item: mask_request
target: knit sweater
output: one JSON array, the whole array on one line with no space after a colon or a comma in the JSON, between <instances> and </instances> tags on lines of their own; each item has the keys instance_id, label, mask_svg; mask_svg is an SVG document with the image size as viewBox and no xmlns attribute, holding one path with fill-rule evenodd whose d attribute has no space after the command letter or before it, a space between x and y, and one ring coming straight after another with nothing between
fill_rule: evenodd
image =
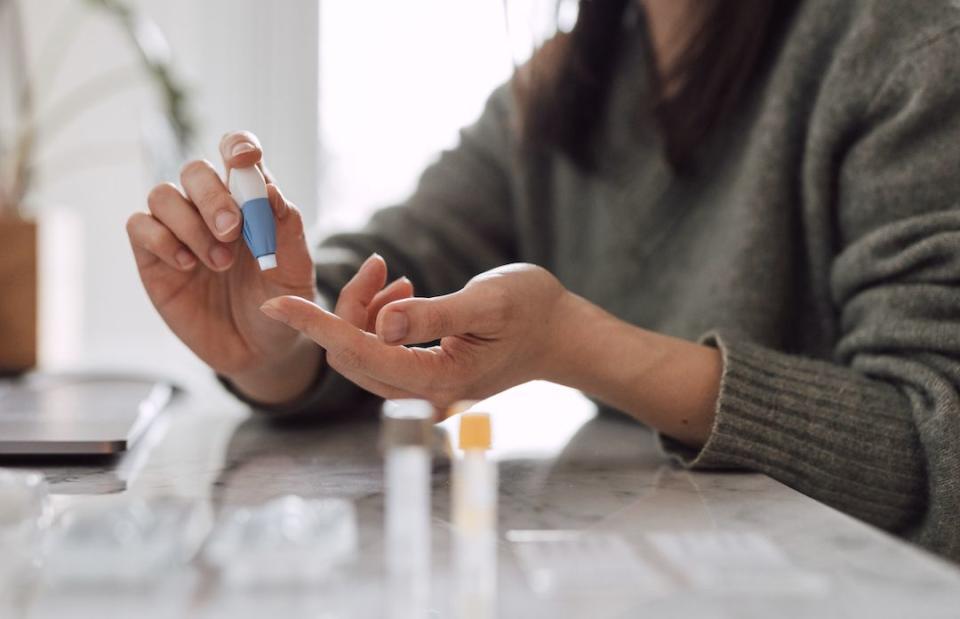
<instances>
[{"instance_id":1,"label":"knit sweater","mask_svg":"<svg viewBox=\"0 0 960 619\"><path fill-rule=\"evenodd\" d=\"M807 0L797 11L776 50L734 114L708 136L697 153L694 173L677 175L667 163L658 130L649 113L647 31L641 19L628 23L608 106L596 138L597 169L587 173L558 153L532 153L518 144L516 109L508 87L495 91L478 121L462 131L460 143L425 171L414 194L404 204L378 211L362 231L329 237L315 253L320 290L333 298L369 253L380 252L396 275L410 276L421 297L456 291L479 272L514 261L532 262L551 270L567 288L634 325L718 347L724 364L713 430L703 449L693 450L663 438L664 449L684 465L696 468L736 468L762 472L814 498L953 559L960 558L960 208L960 3L937 0ZM353 405L361 391L330 371L304 400L277 412L322 412Z\"/></svg>"}]
</instances>

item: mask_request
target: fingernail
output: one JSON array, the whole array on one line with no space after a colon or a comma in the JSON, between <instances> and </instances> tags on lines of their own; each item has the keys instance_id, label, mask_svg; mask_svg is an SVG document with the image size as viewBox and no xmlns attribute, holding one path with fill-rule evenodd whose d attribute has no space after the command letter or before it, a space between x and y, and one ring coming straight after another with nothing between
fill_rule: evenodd
<instances>
[{"instance_id":1,"label":"fingernail","mask_svg":"<svg viewBox=\"0 0 960 619\"><path fill-rule=\"evenodd\" d=\"M365 260L362 266L365 266L371 262L376 258L381 257L378 253L374 252Z\"/></svg>"},{"instance_id":2,"label":"fingernail","mask_svg":"<svg viewBox=\"0 0 960 619\"><path fill-rule=\"evenodd\" d=\"M230 264L232 257L230 252L226 247L218 245L213 248L210 252L210 260L216 267L221 269L226 267Z\"/></svg>"},{"instance_id":3,"label":"fingernail","mask_svg":"<svg viewBox=\"0 0 960 619\"><path fill-rule=\"evenodd\" d=\"M286 323L288 319L287 315L283 312L275 305L269 301L261 305L260 309L264 314L271 318L280 322Z\"/></svg>"},{"instance_id":4,"label":"fingernail","mask_svg":"<svg viewBox=\"0 0 960 619\"><path fill-rule=\"evenodd\" d=\"M196 264L196 260L192 253L185 249L180 248L175 255L176 262L184 269L190 269Z\"/></svg>"},{"instance_id":5,"label":"fingernail","mask_svg":"<svg viewBox=\"0 0 960 619\"><path fill-rule=\"evenodd\" d=\"M239 222L239 219L235 213L229 210L221 210L215 217L214 222L217 232L222 235L234 229Z\"/></svg>"},{"instance_id":6,"label":"fingernail","mask_svg":"<svg viewBox=\"0 0 960 619\"><path fill-rule=\"evenodd\" d=\"M395 343L401 341L407 334L409 326L408 318L404 312L394 311L386 314L383 319L382 330L381 336L386 343Z\"/></svg>"},{"instance_id":7,"label":"fingernail","mask_svg":"<svg viewBox=\"0 0 960 619\"><path fill-rule=\"evenodd\" d=\"M231 152L231 156L237 156L245 153L254 151L255 149L254 145L248 142L240 142L233 146Z\"/></svg>"}]
</instances>

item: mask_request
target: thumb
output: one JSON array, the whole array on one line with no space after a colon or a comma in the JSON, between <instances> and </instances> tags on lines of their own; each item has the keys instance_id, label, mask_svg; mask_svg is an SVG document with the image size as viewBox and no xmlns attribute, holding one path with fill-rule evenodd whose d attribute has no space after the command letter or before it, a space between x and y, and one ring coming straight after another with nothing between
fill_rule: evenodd
<instances>
[{"instance_id":1,"label":"thumb","mask_svg":"<svg viewBox=\"0 0 960 619\"><path fill-rule=\"evenodd\" d=\"M378 336L383 342L394 345L423 343L433 341L446 336L458 335L483 331L489 322L486 318L490 309L484 301L483 295L477 294L475 289L468 288L451 294L432 298L411 298L392 302L384 307L377 318L376 331Z\"/></svg>"},{"instance_id":2,"label":"thumb","mask_svg":"<svg viewBox=\"0 0 960 619\"><path fill-rule=\"evenodd\" d=\"M243 168L257 165L260 169L268 183L276 182L264 164L263 159L263 150L260 142L256 135L248 131L233 131L224 135L221 139L219 149L226 173L229 181L229 174L231 169Z\"/></svg>"}]
</instances>

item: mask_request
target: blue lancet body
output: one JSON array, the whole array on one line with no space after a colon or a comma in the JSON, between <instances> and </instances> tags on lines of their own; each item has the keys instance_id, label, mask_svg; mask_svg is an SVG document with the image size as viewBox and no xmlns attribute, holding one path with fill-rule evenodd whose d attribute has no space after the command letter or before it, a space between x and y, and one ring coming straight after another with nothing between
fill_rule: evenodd
<instances>
[{"instance_id":1,"label":"blue lancet body","mask_svg":"<svg viewBox=\"0 0 960 619\"><path fill-rule=\"evenodd\" d=\"M272 208L267 198L256 198L246 202L242 205L243 221L243 237L252 254L258 259L264 256L276 254L276 228Z\"/></svg>"}]
</instances>

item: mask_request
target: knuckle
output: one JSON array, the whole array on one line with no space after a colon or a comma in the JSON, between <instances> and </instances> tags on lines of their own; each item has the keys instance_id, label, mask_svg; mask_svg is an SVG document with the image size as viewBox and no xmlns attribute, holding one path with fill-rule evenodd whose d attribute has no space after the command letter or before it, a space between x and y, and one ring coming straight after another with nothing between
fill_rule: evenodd
<instances>
[{"instance_id":1,"label":"knuckle","mask_svg":"<svg viewBox=\"0 0 960 619\"><path fill-rule=\"evenodd\" d=\"M302 227L303 223L303 217L302 213L299 208L290 202L286 202L287 211L286 216L294 222Z\"/></svg>"},{"instance_id":2,"label":"knuckle","mask_svg":"<svg viewBox=\"0 0 960 619\"><path fill-rule=\"evenodd\" d=\"M141 243L145 249L155 254L159 254L164 249L165 241L163 230L159 229L146 231L142 238Z\"/></svg>"},{"instance_id":3,"label":"knuckle","mask_svg":"<svg viewBox=\"0 0 960 619\"><path fill-rule=\"evenodd\" d=\"M163 183L153 187L148 194L147 199L148 206L153 213L163 205L168 202L171 198L179 193L175 186L170 183Z\"/></svg>"},{"instance_id":4,"label":"knuckle","mask_svg":"<svg viewBox=\"0 0 960 619\"><path fill-rule=\"evenodd\" d=\"M143 213L134 213L126 220L125 228L128 235L131 238L138 236L138 232L143 223L143 219L146 215Z\"/></svg>"},{"instance_id":5,"label":"knuckle","mask_svg":"<svg viewBox=\"0 0 960 619\"><path fill-rule=\"evenodd\" d=\"M448 313L440 308L432 306L428 306L425 316L426 326L430 334L441 335L448 335L448 333L451 323Z\"/></svg>"},{"instance_id":6,"label":"knuckle","mask_svg":"<svg viewBox=\"0 0 960 619\"><path fill-rule=\"evenodd\" d=\"M507 324L512 319L515 308L510 294L503 286L492 286L489 295L489 299L487 316L488 320L496 326Z\"/></svg>"},{"instance_id":7,"label":"knuckle","mask_svg":"<svg viewBox=\"0 0 960 619\"><path fill-rule=\"evenodd\" d=\"M218 212L223 209L237 211L237 206L233 199L222 185L218 183L202 183L192 188L193 193L192 196L197 207L202 212Z\"/></svg>"},{"instance_id":8,"label":"knuckle","mask_svg":"<svg viewBox=\"0 0 960 619\"><path fill-rule=\"evenodd\" d=\"M349 371L362 371L364 367L363 359L355 350L345 347L328 356L332 367L338 370Z\"/></svg>"},{"instance_id":9,"label":"knuckle","mask_svg":"<svg viewBox=\"0 0 960 619\"><path fill-rule=\"evenodd\" d=\"M218 212L222 210L236 210L237 206L232 198L224 191L212 189L205 193L203 201L208 206L210 211L214 212Z\"/></svg>"},{"instance_id":10,"label":"knuckle","mask_svg":"<svg viewBox=\"0 0 960 619\"><path fill-rule=\"evenodd\" d=\"M196 177L196 176L213 170L212 164L206 160L193 160L184 164L181 169L180 174L181 184L185 185L189 183L190 179Z\"/></svg>"}]
</instances>

